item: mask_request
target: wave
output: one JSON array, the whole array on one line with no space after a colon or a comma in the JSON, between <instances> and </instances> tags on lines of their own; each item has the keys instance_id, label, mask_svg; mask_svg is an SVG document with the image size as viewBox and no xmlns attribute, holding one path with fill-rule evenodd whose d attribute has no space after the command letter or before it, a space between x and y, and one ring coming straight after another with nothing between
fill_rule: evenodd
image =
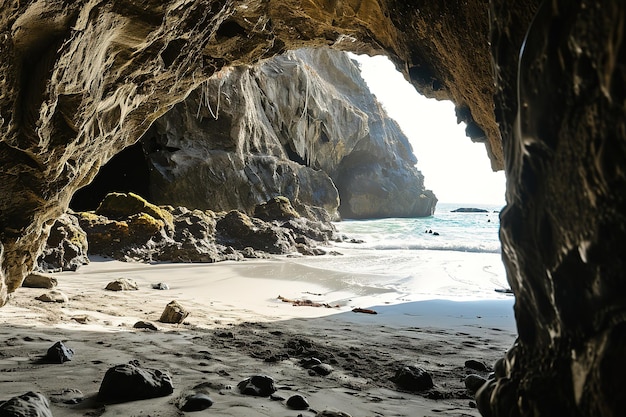
<instances>
[{"instance_id":1,"label":"wave","mask_svg":"<svg viewBox=\"0 0 626 417\"><path fill-rule=\"evenodd\" d=\"M464 243L454 243L450 242L441 244L423 243L420 242L410 243L397 242L377 243L362 243L358 244L354 243L348 244L340 244L337 246L343 246L356 249L377 250L383 251L388 250L427 250L450 251L468 252L477 253L501 253L501 249L500 245L475 245Z\"/></svg>"}]
</instances>

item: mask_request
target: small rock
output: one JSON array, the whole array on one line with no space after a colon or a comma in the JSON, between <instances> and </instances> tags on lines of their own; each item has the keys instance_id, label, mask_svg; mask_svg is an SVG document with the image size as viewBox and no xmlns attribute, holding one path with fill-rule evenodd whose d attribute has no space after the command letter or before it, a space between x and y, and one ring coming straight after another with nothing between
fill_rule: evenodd
<instances>
[{"instance_id":1,"label":"small rock","mask_svg":"<svg viewBox=\"0 0 626 417\"><path fill-rule=\"evenodd\" d=\"M47 350L47 352L43 359L45 361L49 363L63 363L71 360L74 355L73 349L69 348L59 341L57 342Z\"/></svg>"},{"instance_id":2,"label":"small rock","mask_svg":"<svg viewBox=\"0 0 626 417\"><path fill-rule=\"evenodd\" d=\"M489 370L487 366L482 362L475 360L470 359L470 360L465 361L465 367L473 370L481 372L485 372Z\"/></svg>"},{"instance_id":3,"label":"small rock","mask_svg":"<svg viewBox=\"0 0 626 417\"><path fill-rule=\"evenodd\" d=\"M487 380L487 379L475 374L470 374L465 377L464 382L466 387L470 392L474 393L478 391Z\"/></svg>"},{"instance_id":4,"label":"small rock","mask_svg":"<svg viewBox=\"0 0 626 417\"><path fill-rule=\"evenodd\" d=\"M326 376L333 372L333 368L330 365L322 363L323 364L316 365L310 368L312 370L319 375L324 376Z\"/></svg>"},{"instance_id":5,"label":"small rock","mask_svg":"<svg viewBox=\"0 0 626 417\"><path fill-rule=\"evenodd\" d=\"M59 392L50 394L50 398L51 402L58 403L70 404L71 405L81 403L84 399L84 394L80 390L76 389L64 389Z\"/></svg>"},{"instance_id":6,"label":"small rock","mask_svg":"<svg viewBox=\"0 0 626 417\"><path fill-rule=\"evenodd\" d=\"M133 326L133 328L140 329L147 329L155 331L159 330L158 329L153 323L146 321L137 321Z\"/></svg>"},{"instance_id":7,"label":"small rock","mask_svg":"<svg viewBox=\"0 0 626 417\"><path fill-rule=\"evenodd\" d=\"M14 397L0 404L0 416L15 417L52 417L52 412L51 412L48 400L41 393L29 392L28 393Z\"/></svg>"},{"instance_id":8,"label":"small rock","mask_svg":"<svg viewBox=\"0 0 626 417\"><path fill-rule=\"evenodd\" d=\"M51 289L57 286L58 282L56 278L52 277L51 275L35 272L31 272L24 280L21 287L34 288L40 288Z\"/></svg>"},{"instance_id":9,"label":"small rock","mask_svg":"<svg viewBox=\"0 0 626 417\"><path fill-rule=\"evenodd\" d=\"M296 410L305 410L309 408L309 404L305 398L301 395L297 394L292 396L287 400L286 405L290 408Z\"/></svg>"},{"instance_id":10,"label":"small rock","mask_svg":"<svg viewBox=\"0 0 626 417\"><path fill-rule=\"evenodd\" d=\"M132 361L127 364L123 364L115 366L107 370L99 389L98 398L101 401L110 401L112 402L131 401L159 397L170 395L173 391L173 386L171 378L167 373L160 370L141 368L138 361Z\"/></svg>"},{"instance_id":11,"label":"small rock","mask_svg":"<svg viewBox=\"0 0 626 417\"><path fill-rule=\"evenodd\" d=\"M114 281L109 282L105 288L106 290L115 291L126 291L137 290L139 289L137 283L133 280L126 278L120 278Z\"/></svg>"},{"instance_id":12,"label":"small rock","mask_svg":"<svg viewBox=\"0 0 626 417\"><path fill-rule=\"evenodd\" d=\"M242 394L263 397L268 397L276 391L273 378L263 375L255 375L240 382L237 386Z\"/></svg>"},{"instance_id":13,"label":"small rock","mask_svg":"<svg viewBox=\"0 0 626 417\"><path fill-rule=\"evenodd\" d=\"M279 395L273 394L271 395L270 396L270 400L275 401L284 401L285 399L285 398Z\"/></svg>"},{"instance_id":14,"label":"small rock","mask_svg":"<svg viewBox=\"0 0 626 417\"><path fill-rule=\"evenodd\" d=\"M306 369L309 369L316 365L320 365L323 363L318 358L313 357L309 358L306 358L301 360L299 365Z\"/></svg>"},{"instance_id":15,"label":"small rock","mask_svg":"<svg viewBox=\"0 0 626 417\"><path fill-rule=\"evenodd\" d=\"M57 290L52 290L43 294L35 299L44 302L61 303L65 303L69 302L68 296L62 292Z\"/></svg>"},{"instance_id":16,"label":"small rock","mask_svg":"<svg viewBox=\"0 0 626 417\"><path fill-rule=\"evenodd\" d=\"M330 410L325 410L316 414L316 417L352 417L348 414L340 411Z\"/></svg>"},{"instance_id":17,"label":"small rock","mask_svg":"<svg viewBox=\"0 0 626 417\"><path fill-rule=\"evenodd\" d=\"M192 412L205 410L213 405L213 401L207 394L203 393L193 393L182 398L179 402L178 407L181 411L188 412Z\"/></svg>"},{"instance_id":18,"label":"small rock","mask_svg":"<svg viewBox=\"0 0 626 417\"><path fill-rule=\"evenodd\" d=\"M190 313L183 308L177 301L171 301L166 307L161 316L159 321L165 323L179 324L183 322L187 318Z\"/></svg>"},{"instance_id":19,"label":"small rock","mask_svg":"<svg viewBox=\"0 0 626 417\"><path fill-rule=\"evenodd\" d=\"M413 392L426 390L432 388L434 384L430 375L428 372L421 368L413 366L404 366L397 371L392 381L402 389Z\"/></svg>"},{"instance_id":20,"label":"small rock","mask_svg":"<svg viewBox=\"0 0 626 417\"><path fill-rule=\"evenodd\" d=\"M151 284L151 285L153 289L162 290L169 290L169 286L167 283L159 282L161 283Z\"/></svg>"}]
</instances>

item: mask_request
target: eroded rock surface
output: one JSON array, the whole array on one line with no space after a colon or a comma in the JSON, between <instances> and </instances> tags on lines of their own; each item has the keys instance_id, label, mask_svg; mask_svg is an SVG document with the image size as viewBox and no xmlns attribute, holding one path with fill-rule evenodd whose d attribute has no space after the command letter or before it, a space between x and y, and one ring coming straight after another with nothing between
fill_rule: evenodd
<instances>
[{"instance_id":1,"label":"eroded rock surface","mask_svg":"<svg viewBox=\"0 0 626 417\"><path fill-rule=\"evenodd\" d=\"M284 254L296 252L313 252L316 247L337 239L334 226L329 222L313 221L298 215L287 198L280 196L253 208L264 220L256 218L235 210L217 213L209 210L190 210L183 207L157 206L132 193L112 193L108 194L95 212L79 212L74 215L88 237L90 254L110 257L118 260L186 262L213 262L265 257L269 254ZM97 213L107 213L111 218Z\"/></svg>"},{"instance_id":2,"label":"eroded rock surface","mask_svg":"<svg viewBox=\"0 0 626 417\"><path fill-rule=\"evenodd\" d=\"M437 200L432 192L424 189L424 177L414 166L417 162L408 139L393 120L388 117L361 77L358 67L345 53L326 48L294 50L255 66L236 67L207 81L184 101L157 120L141 140L150 167L150 198L157 203L220 211L236 209L251 214L254 206L277 195L288 197L300 214L308 217L325 219L338 217L337 208L343 218L418 217L432 215Z\"/></svg>"}]
</instances>

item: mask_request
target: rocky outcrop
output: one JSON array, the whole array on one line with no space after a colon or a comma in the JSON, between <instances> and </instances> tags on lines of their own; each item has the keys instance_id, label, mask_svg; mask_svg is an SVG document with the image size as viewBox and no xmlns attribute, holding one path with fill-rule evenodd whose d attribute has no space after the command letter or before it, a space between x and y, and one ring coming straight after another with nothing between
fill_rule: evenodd
<instances>
[{"instance_id":1,"label":"rocky outcrop","mask_svg":"<svg viewBox=\"0 0 626 417\"><path fill-rule=\"evenodd\" d=\"M0 207L0 302L4 303L34 265L54 220L64 212L73 193L90 181L103 163L144 134L154 121L208 79L230 65L247 64L304 46L327 46L359 52L386 52L419 91L431 97L454 100L458 118L468 123L467 134L477 141L484 141L494 167L507 169L507 207L501 214L503 254L511 287L515 291L519 341L495 368L495 376L478 393L480 412L487 416L622 415L625 405L618 387L626 368L623 360L626 301L622 244L626 235L626 179L625 38L626 6L622 0L489 1L417 1L383 0L328 2L295 2L287 0L210 2L194 0L154 1L113 0L108 2L29 0L4 4L0 9Z\"/></svg>"},{"instance_id":2,"label":"rocky outcrop","mask_svg":"<svg viewBox=\"0 0 626 417\"><path fill-rule=\"evenodd\" d=\"M361 77L358 66L344 53L326 48L294 50L255 66L237 67L213 77L154 123L141 140L150 168L150 198L157 203L220 211L238 209L250 214L254 206L277 195L285 195L302 215L325 219L337 217L337 205L343 218L418 217L432 215L437 201L432 192L424 189L423 176L414 166L417 162L408 139L393 120L388 117Z\"/></svg>"},{"instance_id":3,"label":"rocky outcrop","mask_svg":"<svg viewBox=\"0 0 626 417\"><path fill-rule=\"evenodd\" d=\"M132 193L111 193L104 199L95 212L76 212L77 221L85 232L89 243L89 253L126 261L213 262L265 257L269 254L313 253L318 244L326 244L332 239L337 239L333 224L314 221L299 216L285 197L279 197L257 206L255 210L263 219L251 217L244 213L235 210L217 213L207 210L190 210L183 207L157 206Z\"/></svg>"}]
</instances>

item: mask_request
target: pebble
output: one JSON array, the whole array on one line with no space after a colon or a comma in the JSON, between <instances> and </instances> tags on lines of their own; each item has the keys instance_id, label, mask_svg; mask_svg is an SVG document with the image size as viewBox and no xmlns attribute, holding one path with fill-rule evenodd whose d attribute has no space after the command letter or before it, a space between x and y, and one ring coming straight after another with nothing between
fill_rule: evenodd
<instances>
[{"instance_id":1,"label":"pebble","mask_svg":"<svg viewBox=\"0 0 626 417\"><path fill-rule=\"evenodd\" d=\"M84 394L80 390L76 389L64 389L59 392L50 394L50 398L51 402L56 403L62 403L72 405L80 403L84 400Z\"/></svg>"},{"instance_id":2,"label":"pebble","mask_svg":"<svg viewBox=\"0 0 626 417\"><path fill-rule=\"evenodd\" d=\"M329 410L325 410L316 414L316 417L351 417L350 415L341 411Z\"/></svg>"},{"instance_id":3,"label":"pebble","mask_svg":"<svg viewBox=\"0 0 626 417\"><path fill-rule=\"evenodd\" d=\"M169 290L169 286L167 283L159 282L161 283L151 284L151 285L153 289L162 290Z\"/></svg>"},{"instance_id":4,"label":"pebble","mask_svg":"<svg viewBox=\"0 0 626 417\"><path fill-rule=\"evenodd\" d=\"M318 374L322 376L326 376L333 372L333 368L330 365L322 363L323 364L316 365L312 367L311 366L311 370Z\"/></svg>"}]
</instances>

